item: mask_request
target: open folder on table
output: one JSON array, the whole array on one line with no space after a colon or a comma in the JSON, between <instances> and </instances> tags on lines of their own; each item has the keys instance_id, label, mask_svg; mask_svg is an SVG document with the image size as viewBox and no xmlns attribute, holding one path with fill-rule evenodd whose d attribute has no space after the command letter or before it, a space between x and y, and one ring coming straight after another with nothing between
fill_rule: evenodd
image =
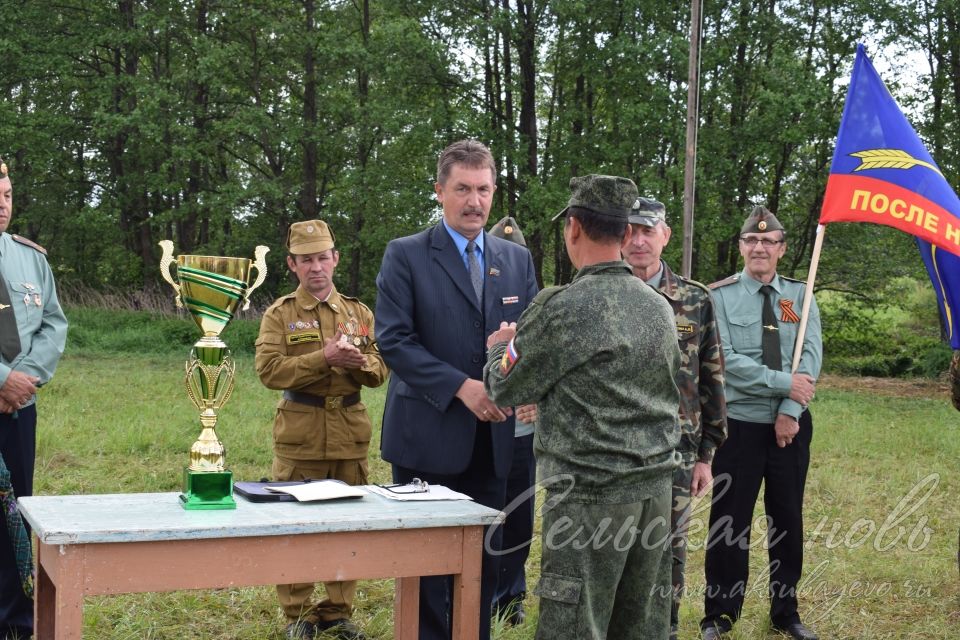
<instances>
[{"instance_id":1,"label":"open folder on table","mask_svg":"<svg viewBox=\"0 0 960 640\"><path fill-rule=\"evenodd\" d=\"M307 482L282 486L274 485L268 485L264 488L269 492L290 494L300 502L361 497L367 494L362 488L351 486L337 480L315 480Z\"/></svg>"}]
</instances>

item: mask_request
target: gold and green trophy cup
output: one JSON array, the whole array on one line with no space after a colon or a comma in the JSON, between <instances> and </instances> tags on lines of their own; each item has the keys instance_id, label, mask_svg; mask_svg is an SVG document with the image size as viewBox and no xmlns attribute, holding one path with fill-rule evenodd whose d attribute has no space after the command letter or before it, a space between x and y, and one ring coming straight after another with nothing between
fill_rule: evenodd
<instances>
[{"instance_id":1,"label":"gold and green trophy cup","mask_svg":"<svg viewBox=\"0 0 960 640\"><path fill-rule=\"evenodd\" d=\"M243 309L249 308L249 296L264 281L266 274L265 256L269 249L263 245L255 247L255 259L192 255L173 256L173 244L169 239L159 242L163 252L160 263L161 276L175 289L177 306L188 310L204 335L194 344L186 364L186 393L200 412L201 433L190 449L190 465L184 469L184 488L180 498L183 507L189 510L234 509L236 505L233 495L232 472L224 469L225 450L215 431L219 411L229 398L234 386L235 363L226 344L220 338L220 334L232 318L239 304L244 303ZM177 265L177 284L170 273L170 266L175 260ZM249 284L252 268L257 268L257 279Z\"/></svg>"}]
</instances>

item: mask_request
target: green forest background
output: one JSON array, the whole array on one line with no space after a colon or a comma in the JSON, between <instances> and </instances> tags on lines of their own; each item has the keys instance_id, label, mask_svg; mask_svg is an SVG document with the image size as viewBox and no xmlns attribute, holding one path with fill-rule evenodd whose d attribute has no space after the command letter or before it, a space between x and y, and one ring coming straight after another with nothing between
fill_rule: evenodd
<instances>
[{"instance_id":1,"label":"green forest background","mask_svg":"<svg viewBox=\"0 0 960 640\"><path fill-rule=\"evenodd\" d=\"M570 176L607 172L634 178L643 193L665 201L675 234L665 258L679 267L690 4L681 0L150 0L0 0L0 91L4 99L0 149L15 185L15 211L10 229L46 246L63 297L71 308L101 305L173 313L172 292L160 290L158 240L173 239L177 253L251 256L257 243L270 246L268 282L254 295L258 309L292 288L283 263L285 230L293 220L318 217L332 224L342 255L336 285L374 306L375 278L386 242L434 223L439 214L432 191L437 153L452 140L473 136L491 145L501 173L491 222L508 213L520 221L543 285L567 282L572 274L551 216L566 203ZM704 3L693 276L708 283L738 270L737 231L753 203L775 210L791 233L781 273L804 278L857 42L864 42L887 83L955 189L960 175L960 2L939 0L717 0ZM836 372L881 375L938 375L951 355L941 339L936 306L912 238L881 226L840 224L829 227L817 283L826 332L828 365ZM118 336L127 316L112 314Z\"/></svg>"}]
</instances>

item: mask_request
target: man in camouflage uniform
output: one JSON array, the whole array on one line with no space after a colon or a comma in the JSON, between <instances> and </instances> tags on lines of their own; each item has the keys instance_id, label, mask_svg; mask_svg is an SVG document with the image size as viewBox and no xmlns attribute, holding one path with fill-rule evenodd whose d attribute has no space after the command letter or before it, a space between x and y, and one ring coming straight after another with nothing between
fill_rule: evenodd
<instances>
[{"instance_id":1,"label":"man in camouflage uniform","mask_svg":"<svg viewBox=\"0 0 960 640\"><path fill-rule=\"evenodd\" d=\"M680 362L673 314L662 296L633 276L619 253L631 230L626 219L638 195L634 183L626 178L591 175L571 179L572 195L565 213L564 238L568 254L578 273L571 284L542 291L519 319L519 326L504 324L488 338L489 354L483 381L493 401L501 405L538 404L535 446L540 481L546 490L542 530L541 579L534 593L541 596L538 640L599 638L647 640L665 638L669 630L670 590L669 512L671 479L679 461L677 409L679 398L674 378Z\"/></svg>"},{"instance_id":2,"label":"man in camouflage uniform","mask_svg":"<svg viewBox=\"0 0 960 640\"><path fill-rule=\"evenodd\" d=\"M287 265L301 283L295 291L278 299L265 311L256 343L256 369L264 386L284 391L277 408L273 431L274 455L272 472L275 480L338 479L352 485L368 484L367 452L373 426L360 397L361 386L378 387L385 381L388 372L375 343L373 313L359 300L339 294L333 283L333 272L339 260L332 233L324 221L314 220L292 223L287 238ZM277 585L278 597L288 621L287 638L313 638L319 631L330 629L340 638L355 639L365 637L350 620L356 585L355 581L326 583L327 600L311 605L314 584Z\"/></svg>"},{"instance_id":3,"label":"man in camouflage uniform","mask_svg":"<svg viewBox=\"0 0 960 640\"><path fill-rule=\"evenodd\" d=\"M671 640L676 638L680 602L683 595L688 523L691 507L691 495L702 496L712 481L711 465L715 450L726 439L726 406L723 390L723 355L712 299L706 286L675 274L660 257L671 236L671 228L666 224L664 204L652 199L639 198L629 217L632 233L630 242L623 248L623 255L635 275L662 293L667 299L675 315L677 336L681 355L681 366L676 377L681 399L679 410L681 437L678 449L682 457L681 465L674 474L671 521L673 557L673 602L671 612Z\"/></svg>"}]
</instances>

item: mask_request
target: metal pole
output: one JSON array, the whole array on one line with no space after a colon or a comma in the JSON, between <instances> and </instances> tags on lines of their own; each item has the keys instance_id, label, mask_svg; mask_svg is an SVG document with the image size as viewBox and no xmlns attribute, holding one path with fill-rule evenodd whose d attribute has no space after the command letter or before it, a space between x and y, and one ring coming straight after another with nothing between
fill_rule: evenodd
<instances>
[{"instance_id":1,"label":"metal pole","mask_svg":"<svg viewBox=\"0 0 960 640\"><path fill-rule=\"evenodd\" d=\"M691 278L694 217L694 200L698 121L699 83L700 45L702 0L691 0L691 19L688 76L687 122L685 157L683 217L683 249L681 273L684 277Z\"/></svg>"}]
</instances>

